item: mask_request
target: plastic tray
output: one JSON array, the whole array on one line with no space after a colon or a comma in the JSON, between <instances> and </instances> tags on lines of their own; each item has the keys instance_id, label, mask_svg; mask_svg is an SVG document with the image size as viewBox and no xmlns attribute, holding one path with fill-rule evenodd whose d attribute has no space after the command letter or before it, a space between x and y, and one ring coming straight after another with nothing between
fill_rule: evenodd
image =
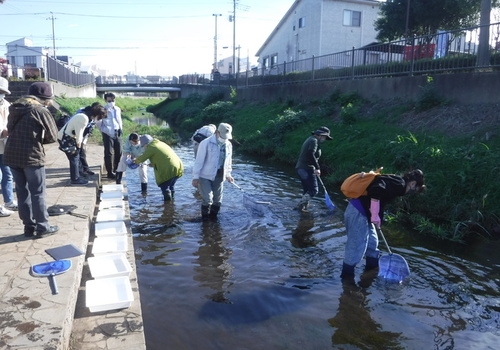
<instances>
[{"instance_id":1,"label":"plastic tray","mask_svg":"<svg viewBox=\"0 0 500 350\"><path fill-rule=\"evenodd\" d=\"M124 221L113 221L109 222L100 222L95 224L95 233L96 237L117 236L122 236L127 234L127 229Z\"/></svg>"},{"instance_id":2,"label":"plastic tray","mask_svg":"<svg viewBox=\"0 0 500 350\"><path fill-rule=\"evenodd\" d=\"M132 270L132 268L124 253L119 254L112 254L100 256L92 257L88 258L88 263L89 267L92 277L96 279L101 278L105 278L123 276L129 277Z\"/></svg>"},{"instance_id":3,"label":"plastic tray","mask_svg":"<svg viewBox=\"0 0 500 350\"><path fill-rule=\"evenodd\" d=\"M90 312L99 312L127 308L130 306L134 299L129 278L125 276L106 278L91 280L86 281L86 305L90 310Z\"/></svg>"},{"instance_id":4,"label":"plastic tray","mask_svg":"<svg viewBox=\"0 0 500 350\"><path fill-rule=\"evenodd\" d=\"M111 236L109 237L96 237L93 243L92 252L95 256L104 254L117 253L124 253L128 251L128 245L127 236Z\"/></svg>"},{"instance_id":5,"label":"plastic tray","mask_svg":"<svg viewBox=\"0 0 500 350\"><path fill-rule=\"evenodd\" d=\"M124 209L125 207L125 202L122 200L104 200L106 201L101 201L99 204L99 210L116 209Z\"/></svg>"},{"instance_id":6,"label":"plastic tray","mask_svg":"<svg viewBox=\"0 0 500 350\"><path fill-rule=\"evenodd\" d=\"M100 195L100 200L102 201L111 200L115 201L118 200L122 200L124 197L123 192L119 191L115 191L111 192L102 192Z\"/></svg>"},{"instance_id":7,"label":"plastic tray","mask_svg":"<svg viewBox=\"0 0 500 350\"><path fill-rule=\"evenodd\" d=\"M124 209L109 209L105 210L100 210L97 215L96 220L96 222L118 221L123 221L125 218L125 213Z\"/></svg>"},{"instance_id":8,"label":"plastic tray","mask_svg":"<svg viewBox=\"0 0 500 350\"><path fill-rule=\"evenodd\" d=\"M123 184L109 184L107 185L102 185L102 192L114 192L116 191L123 192L124 186L123 188Z\"/></svg>"}]
</instances>

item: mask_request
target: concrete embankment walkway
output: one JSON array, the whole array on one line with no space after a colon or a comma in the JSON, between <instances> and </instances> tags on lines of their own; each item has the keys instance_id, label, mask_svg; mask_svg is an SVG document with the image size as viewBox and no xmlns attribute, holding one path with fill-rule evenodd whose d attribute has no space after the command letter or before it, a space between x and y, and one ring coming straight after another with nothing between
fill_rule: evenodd
<instances>
[{"instance_id":1,"label":"concrete embankment walkway","mask_svg":"<svg viewBox=\"0 0 500 350\"><path fill-rule=\"evenodd\" d=\"M135 301L126 309L92 313L85 306L85 282L91 278L86 259L91 256L95 217L97 213L101 185L114 183L100 176L103 159L103 147L95 144L87 144L87 158L92 171L97 174L88 177L89 183L85 185L70 185L69 172L69 163L65 155L59 150L57 144L46 145L47 205L77 205L74 211L78 216L67 214L50 217L50 225L59 225L60 231L54 235L38 239L25 238L23 234L23 225L16 212L8 217L0 217L0 349L28 349L32 350L63 349L81 350L92 349L146 349L145 343L132 239L130 229L127 234L129 247L126 255L132 267L130 278ZM56 277L59 293L53 296L47 277L33 277L30 273L30 266L55 260L44 250L72 244L85 253L71 259L72 265L70 270ZM128 205L127 209L126 224L129 229Z\"/></svg>"}]
</instances>

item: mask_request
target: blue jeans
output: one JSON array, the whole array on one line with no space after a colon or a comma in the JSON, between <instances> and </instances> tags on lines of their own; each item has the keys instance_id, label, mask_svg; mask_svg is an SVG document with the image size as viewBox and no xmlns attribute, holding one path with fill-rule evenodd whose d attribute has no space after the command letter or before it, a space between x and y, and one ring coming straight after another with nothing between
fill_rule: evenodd
<instances>
[{"instance_id":1,"label":"blue jeans","mask_svg":"<svg viewBox=\"0 0 500 350\"><path fill-rule=\"evenodd\" d=\"M46 231L50 226L48 222L49 216L47 211L46 198L46 189L45 180L46 178L45 167L39 166L40 167L11 168L12 173L15 183L18 202L18 214L24 225L25 229L35 230L39 232Z\"/></svg>"},{"instance_id":2,"label":"blue jeans","mask_svg":"<svg viewBox=\"0 0 500 350\"><path fill-rule=\"evenodd\" d=\"M199 187L200 193L202 197L202 205L206 206L210 205L221 206L223 194L223 186L224 178L222 172L219 174L217 174L213 181L205 178L199 178Z\"/></svg>"},{"instance_id":3,"label":"blue jeans","mask_svg":"<svg viewBox=\"0 0 500 350\"><path fill-rule=\"evenodd\" d=\"M174 177L160 184L159 186L163 193L164 192L170 192L175 191L174 186L179 177Z\"/></svg>"},{"instance_id":4,"label":"blue jeans","mask_svg":"<svg viewBox=\"0 0 500 350\"><path fill-rule=\"evenodd\" d=\"M356 265L362 260L363 256L370 257L379 257L378 242L378 237L374 225L367 220L369 219L350 203L349 202L344 214L344 220L347 233L347 240L345 250L344 263L348 265Z\"/></svg>"},{"instance_id":5,"label":"blue jeans","mask_svg":"<svg viewBox=\"0 0 500 350\"><path fill-rule=\"evenodd\" d=\"M314 173L314 169L312 168L306 168L308 169L301 168L297 168L296 171L299 178L302 184L303 190L303 194L308 194L312 197L311 198L315 196L318 192L318 184L317 177Z\"/></svg>"},{"instance_id":6,"label":"blue jeans","mask_svg":"<svg viewBox=\"0 0 500 350\"><path fill-rule=\"evenodd\" d=\"M9 167L3 164L3 154L0 154L0 182L1 180L2 193L4 200L5 203L9 203L13 202L14 198L13 189L13 177L11 171Z\"/></svg>"}]
</instances>

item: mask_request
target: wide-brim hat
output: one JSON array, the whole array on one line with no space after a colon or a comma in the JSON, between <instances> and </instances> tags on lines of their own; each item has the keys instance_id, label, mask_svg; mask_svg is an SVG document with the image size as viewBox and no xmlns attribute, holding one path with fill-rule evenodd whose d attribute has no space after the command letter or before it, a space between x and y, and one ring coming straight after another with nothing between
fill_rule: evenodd
<instances>
[{"instance_id":1,"label":"wide-brim hat","mask_svg":"<svg viewBox=\"0 0 500 350\"><path fill-rule=\"evenodd\" d=\"M224 139L232 139L232 127L230 124L224 123L220 123L218 128L217 130L219 133L221 138Z\"/></svg>"},{"instance_id":2,"label":"wide-brim hat","mask_svg":"<svg viewBox=\"0 0 500 350\"><path fill-rule=\"evenodd\" d=\"M333 139L330 135L330 131L328 127L322 126L323 127L319 127L316 131L312 132L312 135L315 135L326 136L327 140L333 140Z\"/></svg>"},{"instance_id":3,"label":"wide-brim hat","mask_svg":"<svg viewBox=\"0 0 500 350\"><path fill-rule=\"evenodd\" d=\"M12 94L11 93L8 88L8 80L2 77L0 77L0 93L8 94Z\"/></svg>"}]
</instances>

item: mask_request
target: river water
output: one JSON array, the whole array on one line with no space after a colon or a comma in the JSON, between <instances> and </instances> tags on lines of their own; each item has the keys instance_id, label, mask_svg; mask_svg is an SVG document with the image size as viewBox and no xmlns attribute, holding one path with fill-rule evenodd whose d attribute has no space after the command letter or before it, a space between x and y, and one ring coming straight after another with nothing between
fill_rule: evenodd
<instances>
[{"instance_id":1,"label":"river water","mask_svg":"<svg viewBox=\"0 0 500 350\"><path fill-rule=\"evenodd\" d=\"M376 273L363 273L364 261L356 269L356 284L343 284L339 278L346 238L342 218L344 202L340 195L329 193L338 207L333 211L328 211L321 193L311 204L310 213L300 213L293 209L299 201L300 183L292 173L236 155L233 175L241 190L230 184L225 183L223 205L217 222L201 222L200 217L200 201L191 183L193 153L189 145L174 149L186 165L185 175L177 181L175 199L164 204L150 167L149 191L146 196L141 195L137 171L130 170L126 173L138 276L146 340L148 350L279 349L498 349L500 341L500 285L498 245L462 246L444 245L404 232L384 231L392 250L404 257L410 266L411 276L401 285L389 284L376 278ZM244 199L270 203L259 205L265 211L255 212ZM379 248L386 251L382 241Z\"/></svg>"}]
</instances>

